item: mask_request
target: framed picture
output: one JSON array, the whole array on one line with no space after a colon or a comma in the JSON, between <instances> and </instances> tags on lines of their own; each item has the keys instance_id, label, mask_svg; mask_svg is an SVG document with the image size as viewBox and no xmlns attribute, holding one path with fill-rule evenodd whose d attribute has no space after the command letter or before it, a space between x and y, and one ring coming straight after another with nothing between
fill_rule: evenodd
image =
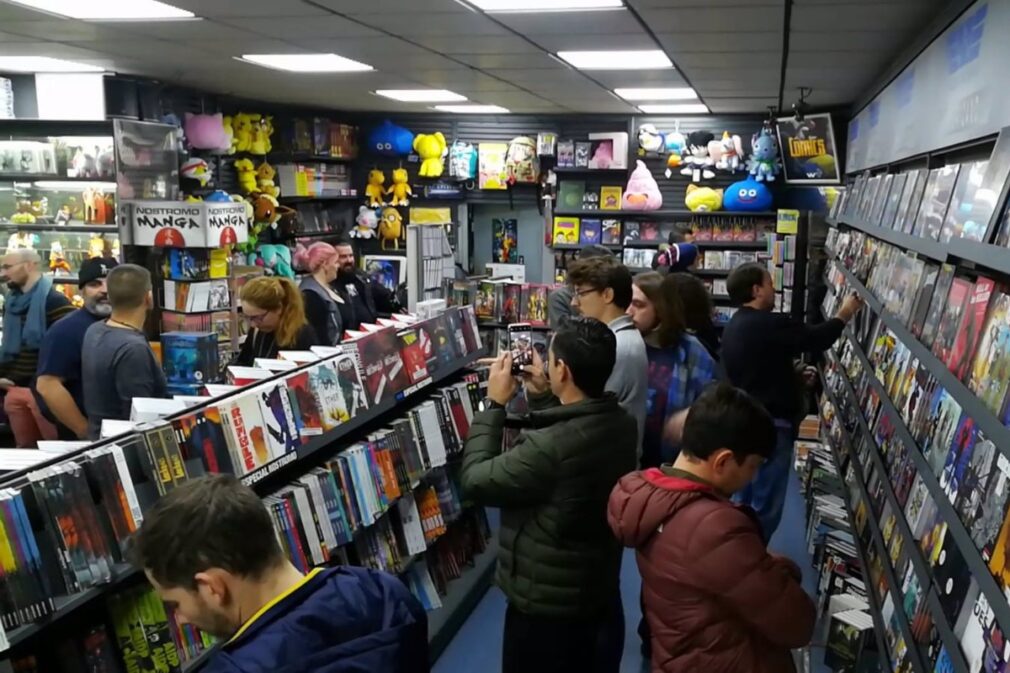
<instances>
[{"instance_id":1,"label":"framed picture","mask_svg":"<svg viewBox=\"0 0 1010 673\"><path fill-rule=\"evenodd\" d=\"M826 113L805 115L802 121L798 121L793 117L780 118L776 120L776 126L785 182L789 184L810 185L839 184L841 175L831 116Z\"/></svg>"},{"instance_id":2,"label":"framed picture","mask_svg":"<svg viewBox=\"0 0 1010 673\"><path fill-rule=\"evenodd\" d=\"M364 270L368 276L378 279L380 283L394 293L399 285L406 282L406 267L407 259L403 256L371 255L364 255L363 260Z\"/></svg>"}]
</instances>

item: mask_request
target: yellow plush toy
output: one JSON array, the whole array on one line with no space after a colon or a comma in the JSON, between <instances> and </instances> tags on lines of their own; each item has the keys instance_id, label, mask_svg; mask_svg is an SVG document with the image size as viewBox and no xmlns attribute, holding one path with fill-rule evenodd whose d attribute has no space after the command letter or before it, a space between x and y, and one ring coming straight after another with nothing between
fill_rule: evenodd
<instances>
[{"instance_id":1,"label":"yellow plush toy","mask_svg":"<svg viewBox=\"0 0 1010 673\"><path fill-rule=\"evenodd\" d=\"M233 118L230 116L224 116L222 120L225 135L230 144L227 154L233 154L236 150L236 142L233 125Z\"/></svg>"},{"instance_id":2,"label":"yellow plush toy","mask_svg":"<svg viewBox=\"0 0 1010 673\"><path fill-rule=\"evenodd\" d=\"M250 153L258 155L265 155L267 152L267 145L268 141L265 127L263 123L263 116L258 113L250 114L252 125L252 138L249 150Z\"/></svg>"},{"instance_id":3,"label":"yellow plush toy","mask_svg":"<svg viewBox=\"0 0 1010 673\"><path fill-rule=\"evenodd\" d=\"M235 161L235 167L241 189L247 194L257 191L257 174L253 163L248 157Z\"/></svg>"},{"instance_id":4,"label":"yellow plush toy","mask_svg":"<svg viewBox=\"0 0 1010 673\"><path fill-rule=\"evenodd\" d=\"M279 187L276 186L274 180L276 173L275 169L268 163L264 161L258 168L256 173L258 190L271 196L278 197L280 193Z\"/></svg>"},{"instance_id":5,"label":"yellow plush toy","mask_svg":"<svg viewBox=\"0 0 1010 673\"><path fill-rule=\"evenodd\" d=\"M385 250L387 241L392 241L394 246L394 250L398 250L399 240L402 234L402 216L396 208L391 207L387 207L382 209L379 225L380 248Z\"/></svg>"},{"instance_id":6,"label":"yellow plush toy","mask_svg":"<svg viewBox=\"0 0 1010 673\"><path fill-rule=\"evenodd\" d=\"M266 115L262 119L262 124L265 136L266 153L272 152L272 143L271 138L274 132L273 121L272 116Z\"/></svg>"},{"instance_id":7,"label":"yellow plush toy","mask_svg":"<svg viewBox=\"0 0 1010 673\"><path fill-rule=\"evenodd\" d=\"M365 190L365 194L368 200L368 205L373 208L385 205L383 200L385 176L381 170L374 169L369 172L368 179L368 183Z\"/></svg>"},{"instance_id":8,"label":"yellow plush toy","mask_svg":"<svg viewBox=\"0 0 1010 673\"><path fill-rule=\"evenodd\" d=\"M721 209L723 198L723 189L718 190L708 187L703 187L693 184L689 184L686 190L685 205L693 212L706 212L717 211Z\"/></svg>"},{"instance_id":9,"label":"yellow plush toy","mask_svg":"<svg viewBox=\"0 0 1010 673\"><path fill-rule=\"evenodd\" d=\"M388 203L393 206L405 206L409 205L408 195L413 196L412 191L408 182L408 174L405 168L395 168L392 174L392 184L385 192L386 195L392 194L392 198Z\"/></svg>"},{"instance_id":10,"label":"yellow plush toy","mask_svg":"<svg viewBox=\"0 0 1010 673\"><path fill-rule=\"evenodd\" d=\"M440 131L433 134L419 134L414 137L413 148L418 154L422 161L419 172L420 177L438 177L442 175L444 168L444 159L448 152L446 140Z\"/></svg>"},{"instance_id":11,"label":"yellow plush toy","mask_svg":"<svg viewBox=\"0 0 1010 673\"><path fill-rule=\"evenodd\" d=\"M235 115L232 120L232 124L234 139L234 145L235 151L242 152L248 152L252 144L253 136L253 128L252 119L249 114L240 112Z\"/></svg>"}]
</instances>

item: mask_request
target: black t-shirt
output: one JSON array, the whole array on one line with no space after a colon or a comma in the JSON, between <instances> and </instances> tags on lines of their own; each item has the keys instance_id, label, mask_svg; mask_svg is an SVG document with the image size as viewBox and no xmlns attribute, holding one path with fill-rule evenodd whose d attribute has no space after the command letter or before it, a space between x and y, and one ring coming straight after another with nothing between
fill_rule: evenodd
<instances>
[{"instance_id":1,"label":"black t-shirt","mask_svg":"<svg viewBox=\"0 0 1010 673\"><path fill-rule=\"evenodd\" d=\"M369 286L356 278L348 278L338 277L333 284L346 302L340 308L345 329L358 330L361 323L375 323L377 317L368 304L363 293L370 291Z\"/></svg>"},{"instance_id":2,"label":"black t-shirt","mask_svg":"<svg viewBox=\"0 0 1010 673\"><path fill-rule=\"evenodd\" d=\"M282 348L276 343L275 334L264 332L254 328L247 334L235 363L240 366L253 366L256 358L265 358L272 359L277 358L279 350L309 350L312 345L322 345L318 339L311 325L305 324L296 335L295 343Z\"/></svg>"}]
</instances>

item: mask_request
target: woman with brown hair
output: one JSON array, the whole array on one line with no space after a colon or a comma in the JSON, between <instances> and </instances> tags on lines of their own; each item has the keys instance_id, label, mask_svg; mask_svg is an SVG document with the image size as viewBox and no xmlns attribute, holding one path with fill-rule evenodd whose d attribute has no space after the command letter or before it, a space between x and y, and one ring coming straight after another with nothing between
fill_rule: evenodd
<instances>
[{"instance_id":1,"label":"woman with brown hair","mask_svg":"<svg viewBox=\"0 0 1010 673\"><path fill-rule=\"evenodd\" d=\"M251 327L242 346L235 365L252 366L256 358L276 358L279 350L308 350L312 345L320 345L316 335L306 319L302 297L298 288L291 280L281 277L258 277L248 281L242 288L240 298L243 315Z\"/></svg>"},{"instance_id":2,"label":"woman with brown hair","mask_svg":"<svg viewBox=\"0 0 1010 673\"><path fill-rule=\"evenodd\" d=\"M700 279L689 273L680 272L670 274L673 283L682 305L685 325L704 346L713 359L718 363L719 359L720 338L713 320L714 308L710 294Z\"/></svg>"}]
</instances>

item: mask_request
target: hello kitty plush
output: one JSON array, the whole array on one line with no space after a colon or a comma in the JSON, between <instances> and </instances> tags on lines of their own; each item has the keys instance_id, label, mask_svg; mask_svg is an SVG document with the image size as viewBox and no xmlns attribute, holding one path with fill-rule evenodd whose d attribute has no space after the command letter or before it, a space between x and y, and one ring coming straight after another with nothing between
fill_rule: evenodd
<instances>
[{"instance_id":1,"label":"hello kitty plush","mask_svg":"<svg viewBox=\"0 0 1010 673\"><path fill-rule=\"evenodd\" d=\"M636 167L631 174L622 197L622 207L626 210L651 211L662 207L662 196L656 181L643 161L637 160Z\"/></svg>"}]
</instances>

